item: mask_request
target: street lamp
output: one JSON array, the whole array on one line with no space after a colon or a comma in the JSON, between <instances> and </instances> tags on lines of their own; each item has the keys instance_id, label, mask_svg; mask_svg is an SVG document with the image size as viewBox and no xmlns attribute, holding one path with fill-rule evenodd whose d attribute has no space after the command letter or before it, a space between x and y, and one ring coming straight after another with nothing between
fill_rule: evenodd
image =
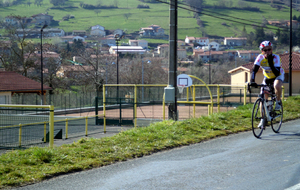
<instances>
[{"instance_id":1,"label":"street lamp","mask_svg":"<svg viewBox=\"0 0 300 190\"><path fill-rule=\"evenodd\" d=\"M144 100L144 62L142 58L142 103ZM149 61L148 59L147 63L151 63L150 59Z\"/></svg>"},{"instance_id":2,"label":"street lamp","mask_svg":"<svg viewBox=\"0 0 300 190\"><path fill-rule=\"evenodd\" d=\"M117 102L119 99L119 108L120 112L119 125L121 125L121 115L122 117L121 112L121 100L119 96L119 84L118 86L119 82L119 71L118 56L118 47L120 39L120 38L119 34L115 34L114 36L116 41L117 49Z\"/></svg>"},{"instance_id":3,"label":"street lamp","mask_svg":"<svg viewBox=\"0 0 300 190\"><path fill-rule=\"evenodd\" d=\"M41 49L40 47L41 51L40 49L41 53L41 99L42 105L44 104L43 99L43 49L42 44L43 30L45 28L49 25L45 24L44 25L41 29Z\"/></svg>"}]
</instances>

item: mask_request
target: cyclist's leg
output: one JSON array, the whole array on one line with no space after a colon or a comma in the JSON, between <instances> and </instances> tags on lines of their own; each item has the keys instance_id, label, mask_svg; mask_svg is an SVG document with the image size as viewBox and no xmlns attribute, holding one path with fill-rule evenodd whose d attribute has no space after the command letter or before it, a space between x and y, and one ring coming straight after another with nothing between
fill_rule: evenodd
<instances>
[{"instance_id":1,"label":"cyclist's leg","mask_svg":"<svg viewBox=\"0 0 300 190\"><path fill-rule=\"evenodd\" d=\"M282 92L282 86L283 82L282 82L281 78L279 78L277 77L274 82L274 87L276 96L276 100L279 101L280 101Z\"/></svg>"},{"instance_id":2,"label":"cyclist's leg","mask_svg":"<svg viewBox=\"0 0 300 190\"><path fill-rule=\"evenodd\" d=\"M265 101L267 98L268 100L268 93L264 93L263 91L263 87L261 87L260 94L263 99L262 94L264 94ZM260 107L261 117L264 118L265 116L264 115L265 113L262 108L263 106L263 102L260 103ZM267 78L264 77L263 81L262 82L263 86L264 85L268 84L266 82ZM259 125L260 127L264 121L265 122L262 118L261 121Z\"/></svg>"}]
</instances>

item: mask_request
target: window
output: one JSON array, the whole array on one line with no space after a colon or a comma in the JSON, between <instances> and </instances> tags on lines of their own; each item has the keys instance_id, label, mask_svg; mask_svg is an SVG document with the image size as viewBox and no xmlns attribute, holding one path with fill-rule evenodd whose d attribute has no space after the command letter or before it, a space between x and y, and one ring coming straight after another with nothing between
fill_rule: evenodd
<instances>
[{"instance_id":1,"label":"window","mask_svg":"<svg viewBox=\"0 0 300 190\"><path fill-rule=\"evenodd\" d=\"M285 73L284 76L284 81L282 82L287 83L289 82L289 73Z\"/></svg>"},{"instance_id":2,"label":"window","mask_svg":"<svg viewBox=\"0 0 300 190\"><path fill-rule=\"evenodd\" d=\"M245 83L249 82L248 81L248 74L249 73L245 72Z\"/></svg>"}]
</instances>

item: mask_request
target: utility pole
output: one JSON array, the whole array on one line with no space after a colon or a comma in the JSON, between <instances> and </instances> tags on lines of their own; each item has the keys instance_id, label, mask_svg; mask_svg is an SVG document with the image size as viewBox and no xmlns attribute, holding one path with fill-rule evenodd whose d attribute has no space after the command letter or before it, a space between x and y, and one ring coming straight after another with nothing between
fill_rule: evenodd
<instances>
[{"instance_id":1,"label":"utility pole","mask_svg":"<svg viewBox=\"0 0 300 190\"><path fill-rule=\"evenodd\" d=\"M292 96L292 0L290 0L290 43L289 58L289 96Z\"/></svg>"},{"instance_id":2,"label":"utility pole","mask_svg":"<svg viewBox=\"0 0 300 190\"><path fill-rule=\"evenodd\" d=\"M174 119L172 120L176 121L178 120L177 109L177 0L170 0L170 19L169 48L169 70L168 77L169 83L168 81L169 86L171 86L175 88L175 99L174 103L170 103L168 111L169 109L168 116L169 114L169 119Z\"/></svg>"}]
</instances>

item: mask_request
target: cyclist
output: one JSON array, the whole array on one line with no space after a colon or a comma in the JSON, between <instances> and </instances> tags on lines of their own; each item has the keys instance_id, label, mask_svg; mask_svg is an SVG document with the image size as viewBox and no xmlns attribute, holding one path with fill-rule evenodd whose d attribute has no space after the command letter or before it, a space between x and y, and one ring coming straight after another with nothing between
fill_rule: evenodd
<instances>
[{"instance_id":1,"label":"cyclist","mask_svg":"<svg viewBox=\"0 0 300 190\"><path fill-rule=\"evenodd\" d=\"M268 85L271 84L273 85L275 90L276 98L275 110L280 110L281 108L281 102L282 84L284 80L284 71L281 66L281 60L279 56L280 55L273 54L272 49L272 43L269 41L263 41L260 45L259 47L262 52L260 55L258 55L254 63L251 76L251 81L250 85L256 87L258 86L255 82L255 76L260 67L262 68L264 77L262 84ZM259 127L263 126L263 118L258 126ZM268 94L266 93L265 92L265 96L266 100L268 98Z\"/></svg>"}]
</instances>

